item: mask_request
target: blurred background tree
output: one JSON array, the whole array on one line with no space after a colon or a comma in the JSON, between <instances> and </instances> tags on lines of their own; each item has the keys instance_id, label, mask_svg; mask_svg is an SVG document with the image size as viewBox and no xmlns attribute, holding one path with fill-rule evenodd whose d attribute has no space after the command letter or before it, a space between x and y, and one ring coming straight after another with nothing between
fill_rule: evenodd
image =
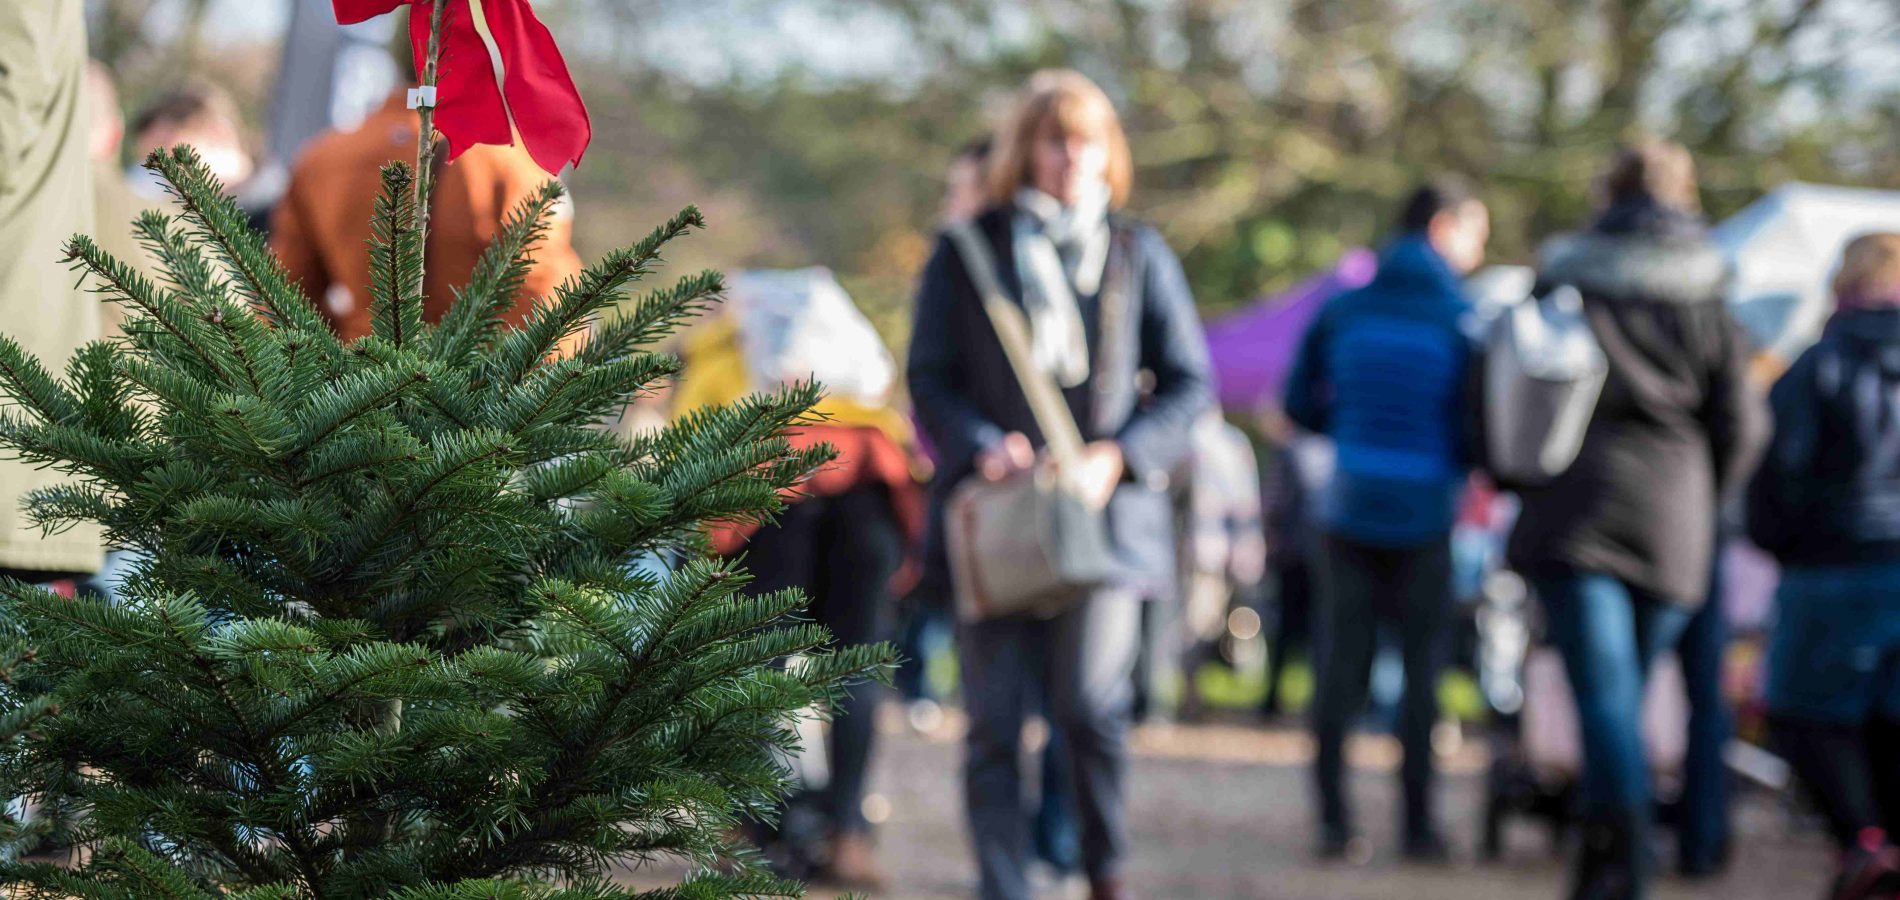
<instances>
[{"instance_id":1,"label":"blurred background tree","mask_svg":"<svg viewBox=\"0 0 1900 900\"><path fill-rule=\"evenodd\" d=\"M1496 214L1495 259L1527 262L1541 238L1579 223L1592 207L1592 184L1610 144L1639 127L1682 138L1703 160L1706 203L1718 219L1787 179L1900 187L1900 10L1885 0L787 0L550 0L541 7L560 33L579 36L569 51L600 130L586 164L573 174L582 251L594 254L691 197L719 227L691 265L830 265L894 342L904 335L911 282L929 249L944 168L958 146L983 133L1026 73L1041 66L1072 65L1101 81L1124 108L1139 169L1134 211L1154 221L1183 255L1201 303L1211 313L1234 307L1331 263L1343 248L1377 242L1397 199L1417 176L1444 169L1479 180ZM260 114L268 73L204 36L221 25L221 0L93 0L97 54L132 71L217 78Z\"/></svg>"}]
</instances>

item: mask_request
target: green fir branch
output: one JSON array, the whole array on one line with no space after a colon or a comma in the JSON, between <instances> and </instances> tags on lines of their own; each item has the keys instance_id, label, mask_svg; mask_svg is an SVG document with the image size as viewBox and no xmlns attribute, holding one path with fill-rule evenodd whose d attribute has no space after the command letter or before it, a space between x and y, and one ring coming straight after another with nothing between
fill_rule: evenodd
<instances>
[{"instance_id":1,"label":"green fir branch","mask_svg":"<svg viewBox=\"0 0 1900 900\"><path fill-rule=\"evenodd\" d=\"M100 292L118 296L124 304L143 314L142 322L154 325L170 340L152 342L151 347L174 362L197 369L193 374L222 382L230 379L230 371L212 348L205 320L195 315L174 295L156 286L129 265L110 256L87 236L73 238L67 245L67 257L74 267L89 274L100 283Z\"/></svg>"},{"instance_id":2,"label":"green fir branch","mask_svg":"<svg viewBox=\"0 0 1900 900\"><path fill-rule=\"evenodd\" d=\"M229 297L229 283L205 256L201 247L192 240L190 232L177 224L177 218L161 210L154 209L142 212L133 224L135 237L150 255L173 288L186 302L194 306L203 307L223 301Z\"/></svg>"},{"instance_id":3,"label":"green fir branch","mask_svg":"<svg viewBox=\"0 0 1900 900\"><path fill-rule=\"evenodd\" d=\"M376 336L398 349L421 338L423 313L422 283L423 249L422 235L417 217L415 170L406 163L398 161L385 166L381 174L381 192L376 200L371 222L372 239L370 246L372 328Z\"/></svg>"},{"instance_id":4,"label":"green fir branch","mask_svg":"<svg viewBox=\"0 0 1900 900\"><path fill-rule=\"evenodd\" d=\"M52 424L68 422L79 415L79 401L49 374L36 358L29 354L11 337L0 335L0 389L14 405L23 410L38 423Z\"/></svg>"},{"instance_id":5,"label":"green fir branch","mask_svg":"<svg viewBox=\"0 0 1900 900\"><path fill-rule=\"evenodd\" d=\"M683 278L671 287L656 291L641 300L631 312L604 323L596 329L580 352L580 359L591 365L599 365L627 358L642 348L652 344L671 333L683 322L704 312L719 300L724 288L723 274L713 271L707 271Z\"/></svg>"},{"instance_id":6,"label":"green fir branch","mask_svg":"<svg viewBox=\"0 0 1900 900\"><path fill-rule=\"evenodd\" d=\"M504 336L498 348L490 382L505 389L521 382L536 365L554 353L564 339L586 327L594 317L623 298L627 286L650 272L664 245L694 229L703 227L704 221L696 207L688 207L631 248L614 252L557 289L554 299L538 303L520 329Z\"/></svg>"},{"instance_id":7,"label":"green fir branch","mask_svg":"<svg viewBox=\"0 0 1900 900\"><path fill-rule=\"evenodd\" d=\"M549 179L538 191L523 199L505 219L494 241L484 250L466 286L461 290L432 337L434 356L447 360L462 360L479 349L488 346L503 327L503 315L514 305L534 264L533 251L544 242L554 210L567 194L559 181Z\"/></svg>"},{"instance_id":8,"label":"green fir branch","mask_svg":"<svg viewBox=\"0 0 1900 900\"><path fill-rule=\"evenodd\" d=\"M230 268L234 276L233 285L249 303L261 309L273 326L327 334L328 327L312 302L298 289L259 233L251 228L244 213L189 145L169 149L155 149L147 158L145 166L160 175L182 208L183 216L201 242Z\"/></svg>"}]
</instances>

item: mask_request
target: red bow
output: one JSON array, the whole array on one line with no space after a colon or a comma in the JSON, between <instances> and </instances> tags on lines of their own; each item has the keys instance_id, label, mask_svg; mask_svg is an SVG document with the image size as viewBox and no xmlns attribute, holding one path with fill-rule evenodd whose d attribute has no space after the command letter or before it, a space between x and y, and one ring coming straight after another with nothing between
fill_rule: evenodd
<instances>
[{"instance_id":1,"label":"red bow","mask_svg":"<svg viewBox=\"0 0 1900 900\"><path fill-rule=\"evenodd\" d=\"M567 162L579 163L592 136L587 110L551 35L535 16L527 0L484 0L485 19L504 68L499 87L488 50L477 28L472 4L454 0L445 17L434 124L448 142L450 161L476 143L512 145L517 128L530 156L546 171L556 174ZM390 12L400 5L411 5L410 36L418 73L425 67L434 0L332 0L339 24L352 24Z\"/></svg>"}]
</instances>

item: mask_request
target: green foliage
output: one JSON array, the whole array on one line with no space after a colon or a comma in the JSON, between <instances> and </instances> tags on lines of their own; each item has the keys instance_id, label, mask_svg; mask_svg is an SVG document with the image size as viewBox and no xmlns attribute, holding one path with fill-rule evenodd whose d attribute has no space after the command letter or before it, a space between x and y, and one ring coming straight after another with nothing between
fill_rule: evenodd
<instances>
[{"instance_id":1,"label":"green foliage","mask_svg":"<svg viewBox=\"0 0 1900 900\"><path fill-rule=\"evenodd\" d=\"M799 385L685 419L657 436L626 440L600 424L674 371L674 360L642 349L720 292L717 274L696 275L623 304L669 242L703 224L690 207L631 248L611 254L540 302L519 330L500 324L561 189L553 183L515 211L442 324L423 323L412 172L390 165L375 215L375 333L351 344L339 343L189 149L151 158L179 195L182 214L147 213L137 227L165 274L155 283L75 237L69 258L130 314L124 341L87 346L57 378L15 343L0 337L0 447L72 478L27 500L45 528L97 521L112 544L144 553L121 602L64 599L19 583L0 584L0 792L43 805L33 825L0 835L13 851L44 841L87 850L83 866L0 863L0 878L29 898L346 898L574 900L639 896L607 881L614 868L663 856L688 859L699 873L655 898L796 895L797 888L765 876L729 836L744 816L770 816L786 785L793 717L889 659L883 648L830 649L822 628L789 622L802 604L795 594L750 595L745 575L723 561L696 558L706 522L763 518L828 454L794 449L781 435L818 397L815 385ZM688 559L671 574L649 574L632 563L658 551ZM564 341L592 330L577 354L559 356Z\"/></svg>"},{"instance_id":2,"label":"green foliage","mask_svg":"<svg viewBox=\"0 0 1900 900\"><path fill-rule=\"evenodd\" d=\"M665 165L673 182L698 177L705 195L744 205L752 230L722 229L726 258L763 266L829 264L883 331L900 339L938 209L946 167L958 147L988 130L1033 68L1070 65L1101 82L1123 114L1137 170L1131 210L1154 224L1182 257L1197 300L1213 314L1293 284L1336 261L1342 249L1381 242L1415 178L1450 171L1477 181L1494 214L1493 260L1527 264L1544 238L1585 223L1614 141L1636 127L1679 138L1698 156L1708 211L1719 219L1789 179L1900 188L1900 103L1869 61L1887 58L1900 31L1900 6L1851 0L1610 0L1582 3L1565 0L1290 0L1271 4L1211 0L883 0L839 5L839 16L863 17L865 52L842 58L782 41L760 49L783 2L708 0L683 6L654 0L570 0L550 6L588 24L607 22L629 46L650 40L656 51L578 59L576 72L588 94L638 105L642 115L596 124L613 132L576 186L589 205L581 236L651 190L642 175ZM692 44L690 67L664 41L667 26L711 28L735 38L725 44Z\"/></svg>"}]
</instances>

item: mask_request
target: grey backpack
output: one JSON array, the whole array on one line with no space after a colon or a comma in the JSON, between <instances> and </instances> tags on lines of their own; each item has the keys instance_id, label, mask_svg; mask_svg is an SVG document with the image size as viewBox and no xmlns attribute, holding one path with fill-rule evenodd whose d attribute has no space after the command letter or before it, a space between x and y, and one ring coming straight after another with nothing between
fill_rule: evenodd
<instances>
[{"instance_id":1,"label":"grey backpack","mask_svg":"<svg viewBox=\"0 0 1900 900\"><path fill-rule=\"evenodd\" d=\"M1529 297L1503 310L1493 322L1487 339L1483 385L1483 410L1486 451L1492 473L1506 484L1536 486L1560 477L1577 458L1608 373L1608 362L1583 310L1582 297L1574 287L1564 285L1541 297Z\"/></svg>"}]
</instances>

